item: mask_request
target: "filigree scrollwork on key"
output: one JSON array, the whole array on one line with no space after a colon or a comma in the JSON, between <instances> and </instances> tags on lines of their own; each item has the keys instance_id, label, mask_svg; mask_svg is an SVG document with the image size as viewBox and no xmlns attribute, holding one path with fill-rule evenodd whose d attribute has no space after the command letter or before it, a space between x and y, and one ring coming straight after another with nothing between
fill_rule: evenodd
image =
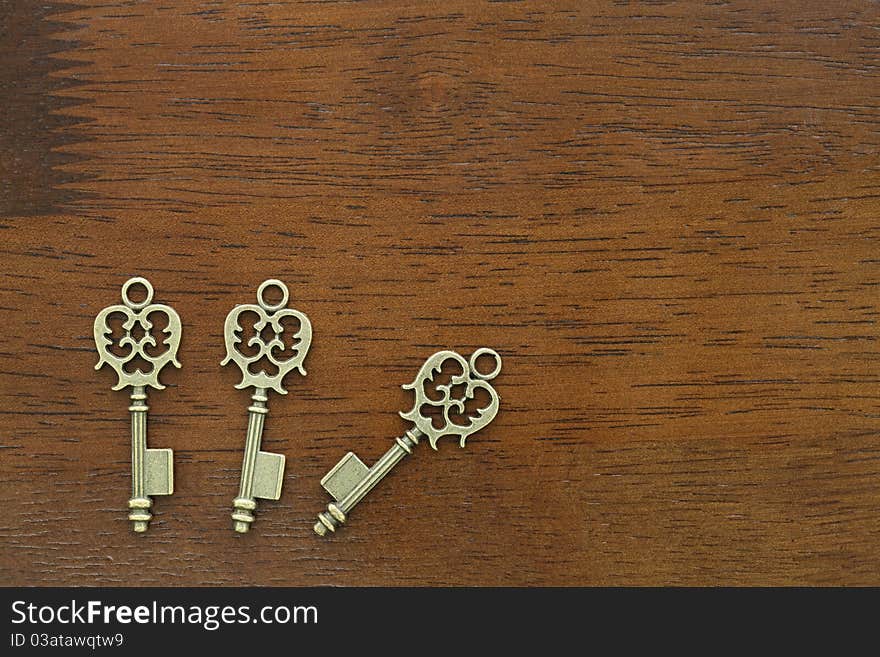
<instances>
[{"instance_id":1,"label":"filigree scrollwork on key","mask_svg":"<svg viewBox=\"0 0 880 657\"><path fill-rule=\"evenodd\" d=\"M251 386L258 388L270 388L281 394L288 394L281 384L285 375L295 369L305 376L303 363L311 343L312 331L309 319L298 311L286 308L289 296L285 283L271 278L261 284L257 292L258 305L246 304L236 306L227 316L224 327L224 336L227 354L221 365L235 362L242 374L242 381L234 387L241 389ZM253 327L254 335L245 341L244 345L256 351L251 354L244 353L241 348L244 331L240 319L242 315L249 312L259 316ZM286 330L282 322L287 318L294 318L298 323L298 328L290 337L291 356L284 358ZM282 291L282 300L272 305L265 297L265 291L274 286ZM263 360L278 370L273 373L267 372L265 367L260 367L259 371L253 371L252 367L259 365ZM263 338L267 328L271 337Z\"/></svg>"},{"instance_id":2,"label":"filigree scrollwork on key","mask_svg":"<svg viewBox=\"0 0 880 657\"><path fill-rule=\"evenodd\" d=\"M501 370L501 358L493 349L481 348L473 353L469 362L455 351L442 351L435 354L426 361L413 382L402 386L405 390L412 390L415 395L414 407L408 412L399 414L404 418L414 423L417 429L427 436L432 448L437 449L437 442L443 436L457 436L464 448L467 437L484 427L493 420L499 409L499 396L489 381L495 378ZM483 372L477 368L477 361L482 357L491 358L494 363L491 371ZM447 384L440 381L442 370L451 363L460 371L449 375ZM483 391L484 402L476 404L479 391ZM435 411L430 416L425 413Z\"/></svg>"},{"instance_id":3,"label":"filigree scrollwork on key","mask_svg":"<svg viewBox=\"0 0 880 657\"><path fill-rule=\"evenodd\" d=\"M119 390L126 386L150 386L156 389L164 389L158 378L161 370L169 363L178 368L182 367L176 358L182 331L179 315L168 305L152 303L153 289L149 281L139 276L126 281L122 288L122 304L113 305L103 309L97 316L94 323L94 337L100 358L94 369L99 370L104 364L109 364L118 376L118 382L112 389ZM159 343L151 332L155 325L150 317L158 314L165 318L166 326L162 331L165 336ZM121 326L124 335L115 338L108 319L115 314L123 315L125 319ZM136 302L128 295L132 285L142 285L146 290L146 298L140 302ZM143 372L139 365L130 373L126 367L136 359L151 365L148 372ZM120 355L112 351L113 346L126 353Z\"/></svg>"}]
</instances>

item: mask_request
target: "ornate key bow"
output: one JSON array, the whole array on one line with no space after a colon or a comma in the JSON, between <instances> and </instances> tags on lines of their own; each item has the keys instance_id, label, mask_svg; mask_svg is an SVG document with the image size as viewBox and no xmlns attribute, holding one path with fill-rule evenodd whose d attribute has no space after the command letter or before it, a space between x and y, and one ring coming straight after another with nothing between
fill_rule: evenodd
<instances>
[{"instance_id":1,"label":"ornate key bow","mask_svg":"<svg viewBox=\"0 0 880 657\"><path fill-rule=\"evenodd\" d=\"M130 511L129 516L135 532L146 532L151 517L152 496L173 494L173 453L171 449L147 449L147 387L165 389L158 379L161 371L168 363L180 368L177 356L182 330L179 315L170 307L163 304L152 304L153 288L145 278L137 277L128 280L122 287L122 305L112 305L99 312L94 323L94 337L99 356L96 370L107 364L117 373L118 381L113 390L131 386L132 458L132 496L128 504ZM136 303L128 294L134 284L146 288L146 298ZM124 318L121 328L125 335L115 336L109 320L115 315ZM155 320L164 320L163 339L159 342L152 333Z\"/></svg>"},{"instance_id":2,"label":"ornate key bow","mask_svg":"<svg viewBox=\"0 0 880 657\"><path fill-rule=\"evenodd\" d=\"M413 408L407 413L400 412L401 417L414 423L419 431L427 437L432 448L436 450L438 441L443 435L457 436L463 449L468 436L478 431L494 419L499 409L499 396L488 382L500 372L501 360L497 353L487 348L482 348L473 353L469 363L455 351L441 351L430 357L424 364L413 382L402 386L405 390L413 390L415 398ZM466 414L466 403L474 398L478 389L488 394L489 401L487 405L476 409L474 418ZM448 384L436 384L435 378L448 362L454 362L461 370L461 374L453 374ZM491 356L495 362L493 370L485 375L476 369L476 360L484 355ZM439 411L439 425L429 416L422 414L425 405ZM427 391L432 389L440 398L432 398Z\"/></svg>"},{"instance_id":3,"label":"ornate key bow","mask_svg":"<svg viewBox=\"0 0 880 657\"><path fill-rule=\"evenodd\" d=\"M427 437L432 448L437 449L437 441L444 436L456 436L463 448L467 438L493 420L499 409L500 397L489 382L501 372L501 359L497 352L483 347L473 353L468 361L454 351L441 351L430 357L424 364L413 382L401 387L414 392L415 400L412 409L399 415L415 424L369 469L353 452L348 452L320 482L335 501L329 504L326 512L320 513L313 530L320 536L333 532L346 521L349 513L418 443L421 438ZM452 363L459 371L450 375L447 383L438 382L445 367ZM493 360L492 370L487 371L478 370L477 363L482 356ZM481 390L483 399L477 399Z\"/></svg>"},{"instance_id":4,"label":"ornate key bow","mask_svg":"<svg viewBox=\"0 0 880 657\"><path fill-rule=\"evenodd\" d=\"M260 450L265 416L268 412L267 404L269 388L281 394L288 394L282 386L284 376L294 370L305 376L303 363L311 343L312 331L309 319L301 312L285 308L290 297L285 283L271 278L260 285L257 292L258 305L251 304L237 305L227 316L224 328L224 336L227 354L221 365L233 362L239 367L243 379L235 386L238 390L253 386L252 405L248 408L249 416L239 493L233 502L234 508L232 515L235 532L246 533L253 521L257 498L276 500L280 498L285 462L284 455ZM242 317L249 313L256 316L251 337L245 338ZM273 287L280 289L282 294L281 302L272 304L265 297L266 290ZM291 331L283 323L287 318L295 320L298 329ZM249 353L242 350L242 344L253 352ZM284 338L289 336L289 344Z\"/></svg>"}]
</instances>

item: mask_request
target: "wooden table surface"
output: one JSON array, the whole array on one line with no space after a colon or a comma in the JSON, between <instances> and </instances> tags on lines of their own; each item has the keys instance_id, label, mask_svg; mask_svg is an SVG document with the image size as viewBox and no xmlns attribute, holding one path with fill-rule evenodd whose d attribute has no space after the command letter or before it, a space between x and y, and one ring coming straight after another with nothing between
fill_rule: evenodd
<instances>
[{"instance_id":1,"label":"wooden table surface","mask_svg":"<svg viewBox=\"0 0 880 657\"><path fill-rule=\"evenodd\" d=\"M76 5L17 0L4 5L0 19L0 247L2 251L0 388L0 583L18 585L381 585L880 584L880 314L880 7L874 2L381 2L81 1ZM404 429L410 394L400 389L434 350L495 347L505 360L496 384L503 402L497 419L461 450L453 440L420 449L365 499L338 534L320 540L311 527L329 500L318 481L348 449L371 464ZM183 319L182 369L165 372L166 390L150 395L149 443L176 450L176 494L156 499L150 532L136 536L126 518L130 484L128 400L109 370L96 371L92 319L131 275L144 275ZM270 276L289 284L292 306L308 314L315 330L305 378L291 375L288 397L271 396L263 447L288 459L282 500L262 503L250 534L234 535L229 517L238 482L249 398L231 368L221 368L223 317Z\"/></svg>"}]
</instances>

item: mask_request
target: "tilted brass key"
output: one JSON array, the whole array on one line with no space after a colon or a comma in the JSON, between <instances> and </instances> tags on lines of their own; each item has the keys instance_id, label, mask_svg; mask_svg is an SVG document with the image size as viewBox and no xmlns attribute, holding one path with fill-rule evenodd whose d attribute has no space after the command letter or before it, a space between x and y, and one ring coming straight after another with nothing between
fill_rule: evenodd
<instances>
[{"instance_id":1,"label":"tilted brass key","mask_svg":"<svg viewBox=\"0 0 880 657\"><path fill-rule=\"evenodd\" d=\"M258 305L248 304L238 305L226 316L224 335L227 354L221 365L235 362L242 374L242 381L234 387L239 389L253 387L252 404L248 409L249 416L239 493L233 502L233 527L236 532L246 533L254 519L257 498L276 500L280 498L286 456L260 450L265 417L267 413L268 390L272 389L281 394L288 394L281 384L285 375L295 369L305 376L303 363L311 343L312 332L310 322L306 316L298 311L285 308L289 295L286 284L271 278L260 285L257 292ZM241 319L248 312L257 318L253 325L253 335L245 341ZM274 288L281 290L282 297L280 302L271 305L265 296L266 289ZM282 321L292 318L297 325L296 331L288 331ZM290 336L289 344L284 341L285 334ZM242 341L250 351L242 351Z\"/></svg>"},{"instance_id":2,"label":"tilted brass key","mask_svg":"<svg viewBox=\"0 0 880 657\"><path fill-rule=\"evenodd\" d=\"M136 277L127 281L122 288L123 305L112 305L99 312L94 323L94 337L99 356L96 370L109 363L118 376L118 382L112 390L119 390L130 385L132 440L131 458L132 474L132 496L128 504L130 510L129 517L135 532L146 532L151 517L152 496L173 494L173 453L171 449L147 449L147 388L164 389L158 378L163 367L170 363L179 369L180 365L176 358L182 331L180 320L176 312L167 305L152 303L153 288L147 279ZM166 337L158 343L151 331L157 318L164 318L166 325L163 331ZM133 285L140 285L147 291L143 302L134 302L128 294ZM115 336L109 323L114 314L124 320L121 326L124 335Z\"/></svg>"},{"instance_id":3,"label":"tilted brass key","mask_svg":"<svg viewBox=\"0 0 880 657\"><path fill-rule=\"evenodd\" d=\"M346 521L349 513L418 443L420 439L427 437L432 448L436 449L439 438L446 435L457 436L464 448L467 437L484 427L495 417L499 408L499 396L489 382L497 376L501 369L501 359L497 352L487 348L481 348L473 353L469 361L453 351L440 351L426 361L413 382L402 387L415 393L414 407L408 412L399 414L414 424L370 469L352 452L347 453L320 482L336 502L329 504L327 511L319 514L314 530L320 537L334 531ZM449 383L440 383L434 379L451 363L457 371L449 376ZM478 370L477 361L482 357L492 358L492 370L485 372ZM469 410L468 404L474 405L479 390L486 400ZM435 411L433 417L426 416L423 411L430 409Z\"/></svg>"}]
</instances>

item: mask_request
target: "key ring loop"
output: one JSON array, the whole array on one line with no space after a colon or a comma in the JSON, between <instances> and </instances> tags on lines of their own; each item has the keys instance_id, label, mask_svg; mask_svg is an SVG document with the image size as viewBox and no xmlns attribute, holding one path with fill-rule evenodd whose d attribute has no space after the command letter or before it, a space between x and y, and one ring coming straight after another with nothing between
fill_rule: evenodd
<instances>
[{"instance_id":1,"label":"key ring loop","mask_svg":"<svg viewBox=\"0 0 880 657\"><path fill-rule=\"evenodd\" d=\"M281 281L277 279L267 279L258 287L257 294L257 299L260 306L268 312L274 312L286 306L289 299L289 292L287 286ZM276 287L280 289L282 293L282 297L279 303L274 304L270 304L265 297L265 291L270 287Z\"/></svg>"},{"instance_id":2,"label":"key ring loop","mask_svg":"<svg viewBox=\"0 0 880 657\"><path fill-rule=\"evenodd\" d=\"M492 349L483 347L474 351L470 358L469 365L474 377L480 379L487 381L494 379L501 372L502 363L500 355ZM486 373L481 372L477 367L477 362L480 357L487 355L494 359L495 363L495 367L490 372Z\"/></svg>"},{"instance_id":3,"label":"key ring loop","mask_svg":"<svg viewBox=\"0 0 880 657\"><path fill-rule=\"evenodd\" d=\"M123 283L121 294L124 304L133 310L138 311L144 308L152 302L154 291L152 286L148 280L142 277L134 277ZM140 302L136 302L131 299L128 294L130 287L137 284L142 285L146 290L146 296L144 300Z\"/></svg>"}]
</instances>

